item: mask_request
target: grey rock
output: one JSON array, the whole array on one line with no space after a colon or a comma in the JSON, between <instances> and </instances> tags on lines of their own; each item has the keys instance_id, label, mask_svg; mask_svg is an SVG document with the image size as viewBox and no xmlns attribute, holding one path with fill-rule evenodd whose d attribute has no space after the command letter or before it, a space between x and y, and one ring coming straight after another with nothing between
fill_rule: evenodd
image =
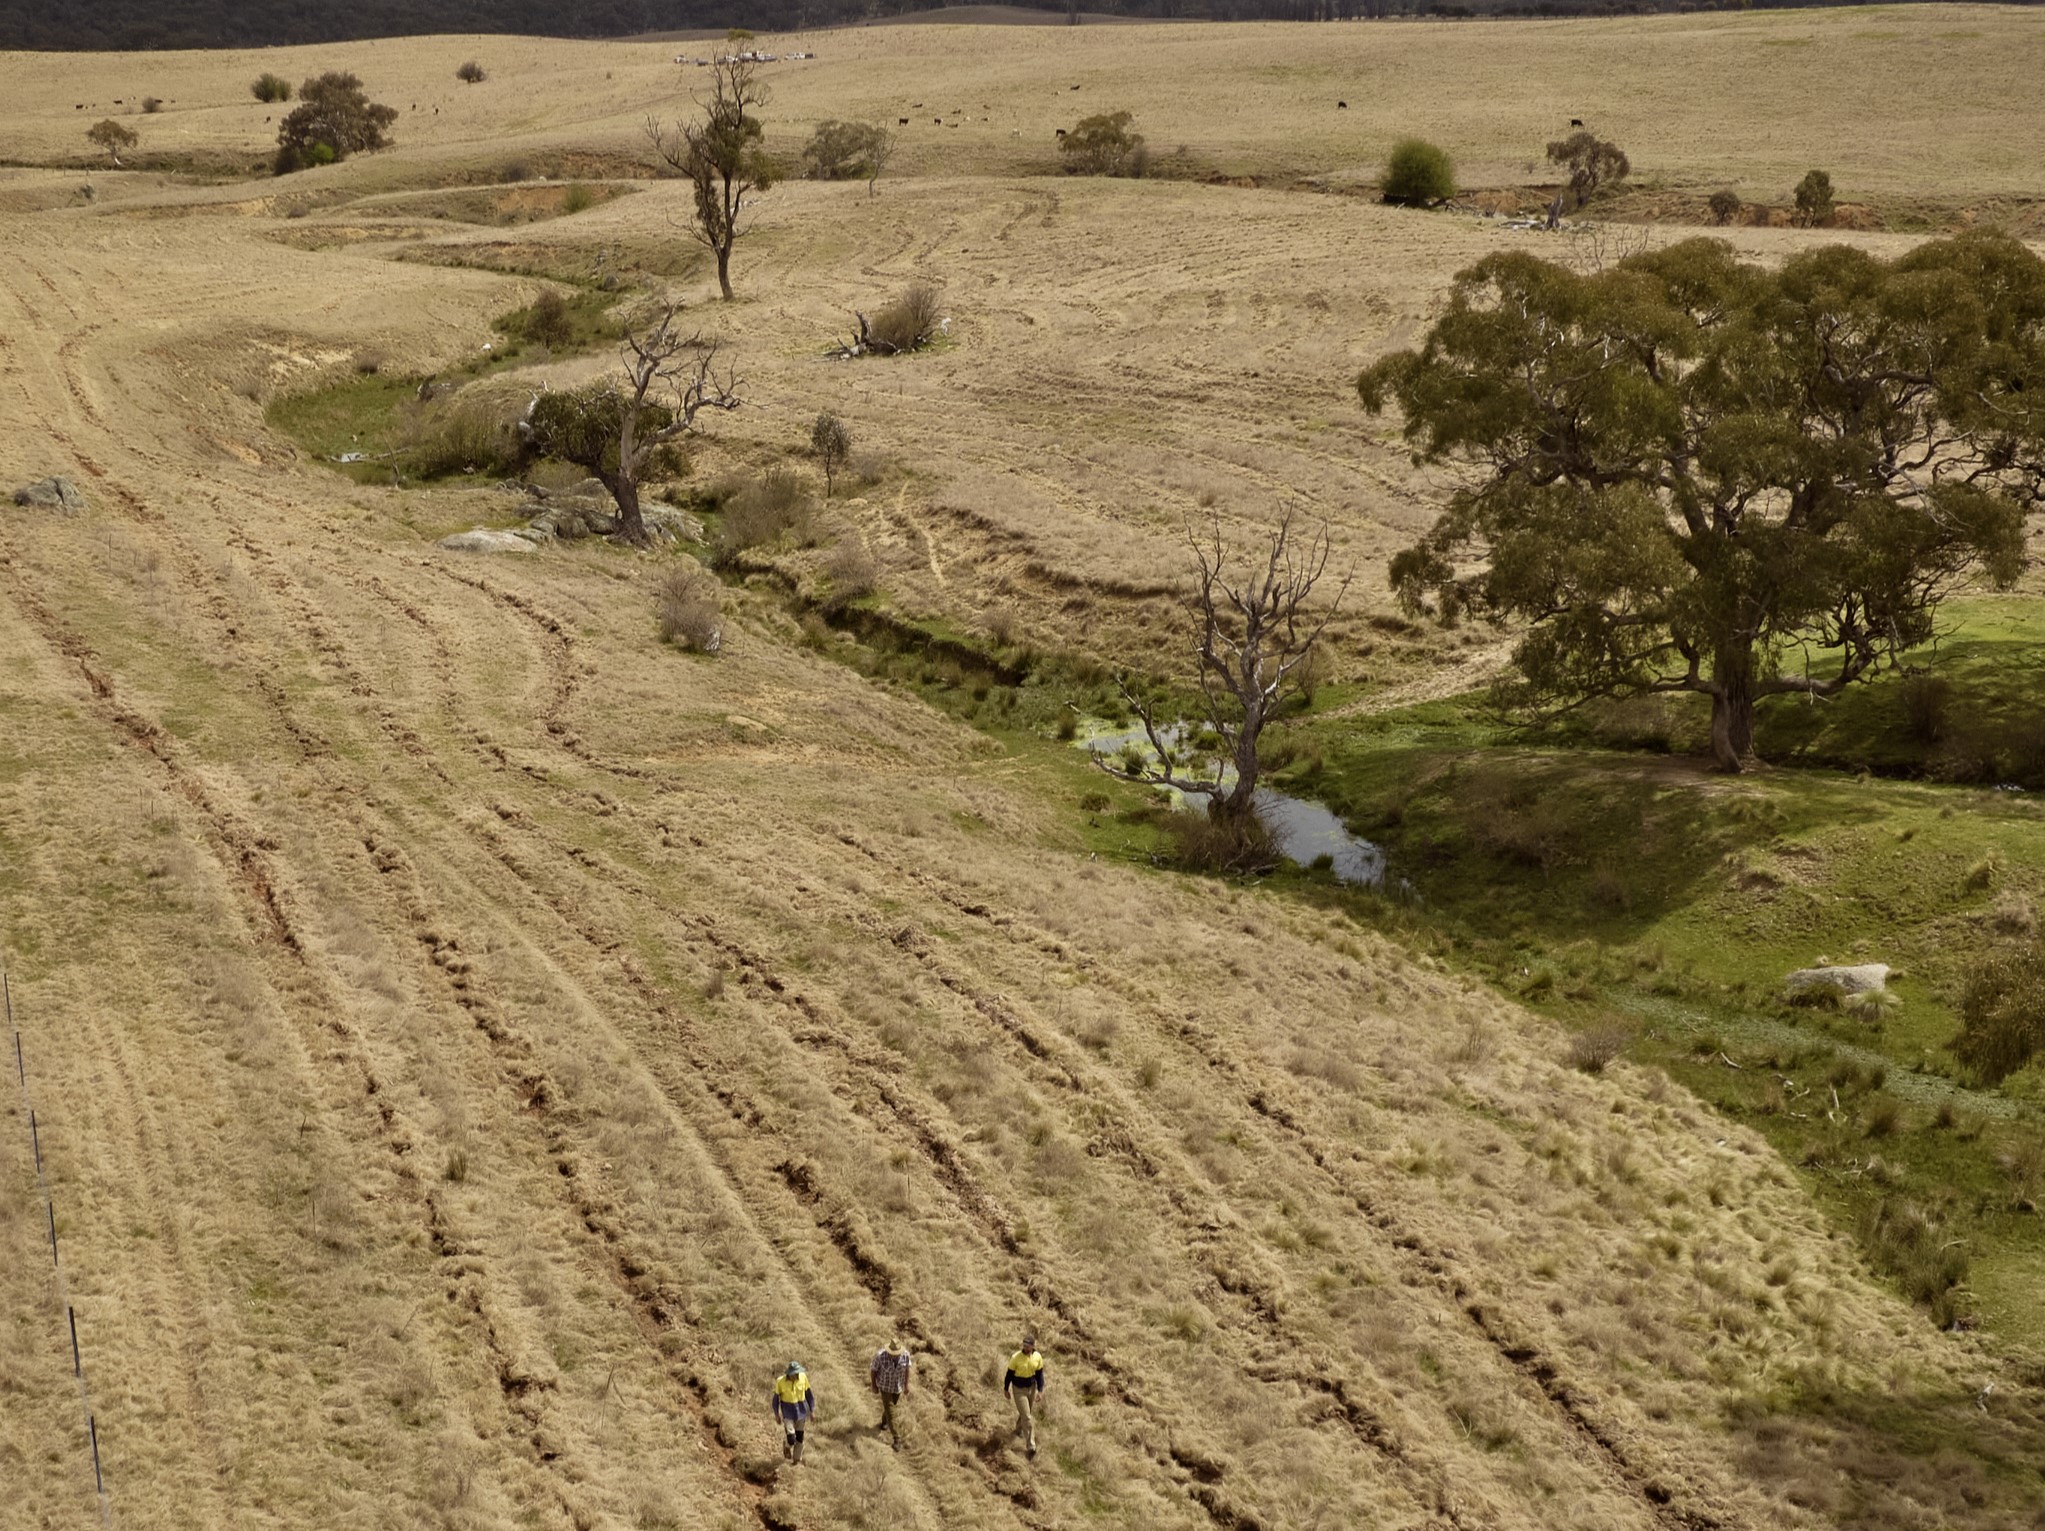
<instances>
[{"instance_id":1,"label":"grey rock","mask_svg":"<svg viewBox=\"0 0 2045 1531\"><path fill-rule=\"evenodd\" d=\"M12 498L17 506L48 509L64 514L80 514L87 508L85 498L72 481L63 476L53 476L14 490Z\"/></svg>"},{"instance_id":2,"label":"grey rock","mask_svg":"<svg viewBox=\"0 0 2045 1531\"><path fill-rule=\"evenodd\" d=\"M469 531L454 533L439 540L438 547L454 551L485 553L530 553L537 550L534 540L515 531L476 528Z\"/></svg>"},{"instance_id":3,"label":"grey rock","mask_svg":"<svg viewBox=\"0 0 2045 1531\"><path fill-rule=\"evenodd\" d=\"M1785 993L1792 996L1830 992L1842 998L1867 993L1884 993L1891 968L1882 962L1846 966L1823 966L1793 971L1784 980Z\"/></svg>"}]
</instances>

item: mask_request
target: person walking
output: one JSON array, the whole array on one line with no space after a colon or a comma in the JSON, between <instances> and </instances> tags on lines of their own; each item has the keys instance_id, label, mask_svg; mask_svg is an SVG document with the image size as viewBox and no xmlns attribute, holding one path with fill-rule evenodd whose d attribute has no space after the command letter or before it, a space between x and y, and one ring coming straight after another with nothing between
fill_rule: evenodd
<instances>
[{"instance_id":1,"label":"person walking","mask_svg":"<svg viewBox=\"0 0 2045 1531\"><path fill-rule=\"evenodd\" d=\"M800 1362L791 1360L774 1385L772 1409L784 1432L784 1458L794 1464L802 1463L807 1423L816 1415L816 1400L805 1371Z\"/></svg>"},{"instance_id":2,"label":"person walking","mask_svg":"<svg viewBox=\"0 0 2045 1531\"><path fill-rule=\"evenodd\" d=\"M903 1346L899 1338L894 1336L875 1354L870 1368L871 1386L881 1403L881 1427L889 1432L894 1449L899 1451L901 1443L896 1413L898 1405L908 1396L913 1357Z\"/></svg>"},{"instance_id":3,"label":"person walking","mask_svg":"<svg viewBox=\"0 0 2045 1531\"><path fill-rule=\"evenodd\" d=\"M1016 1437L1024 1441L1027 1454L1032 1457L1036 1454L1035 1411L1041 1404L1045 1386L1045 1359L1037 1349L1035 1336L1025 1334L1018 1350L1010 1357L1003 1385L1004 1392L1012 1401L1016 1414Z\"/></svg>"}]
</instances>

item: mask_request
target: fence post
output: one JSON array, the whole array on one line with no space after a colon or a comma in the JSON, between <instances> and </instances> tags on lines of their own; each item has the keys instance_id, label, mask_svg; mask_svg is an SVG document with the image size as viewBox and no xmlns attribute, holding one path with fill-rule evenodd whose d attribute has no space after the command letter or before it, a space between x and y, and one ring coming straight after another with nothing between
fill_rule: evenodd
<instances>
[{"instance_id":1,"label":"fence post","mask_svg":"<svg viewBox=\"0 0 2045 1531\"><path fill-rule=\"evenodd\" d=\"M11 976L0 969L0 1007L4 1007L6 1023L12 1032L18 1083L29 1125L38 1187L44 1201L52 1261L52 1273L58 1303L64 1307L81 1410L87 1422L97 1502L102 1526L112 1531L111 1504L106 1492L97 1434L97 1425L84 1372L75 1306L71 1303L60 1258L54 1207L54 1199L41 1150L39 1117L32 1105L26 1081L25 1056L21 1034L12 1011Z\"/></svg>"}]
</instances>

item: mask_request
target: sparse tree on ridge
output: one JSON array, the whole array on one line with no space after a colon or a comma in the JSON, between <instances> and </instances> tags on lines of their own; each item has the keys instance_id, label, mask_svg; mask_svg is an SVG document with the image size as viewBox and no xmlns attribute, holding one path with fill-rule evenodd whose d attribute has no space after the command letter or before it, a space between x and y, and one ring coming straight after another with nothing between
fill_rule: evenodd
<instances>
[{"instance_id":1,"label":"sparse tree on ridge","mask_svg":"<svg viewBox=\"0 0 2045 1531\"><path fill-rule=\"evenodd\" d=\"M1730 772L1753 761L1756 701L1769 695L1830 696L1931 639L1939 600L1973 577L2006 586L2023 567L2025 518L2045 501L2045 262L2010 236L1982 231L1927 244L1891 263L1838 245L1803 253L1776 270L1742 262L1726 242L1702 236L1583 275L1521 252L1496 254L1463 271L1421 350L1387 356L1357 381L1366 408L1399 407L1418 462L1464 464L1472 471L1427 536L1392 561L1391 580L1410 610L1432 597L1444 618L1466 610L1527 625L1514 655L1525 703L1562 708L1599 695L1688 692L1711 698L1711 753Z\"/></svg>"},{"instance_id":2,"label":"sparse tree on ridge","mask_svg":"<svg viewBox=\"0 0 2045 1531\"><path fill-rule=\"evenodd\" d=\"M88 140L107 153L116 169L121 167L120 151L139 144L139 135L116 120L109 118L100 121L87 131Z\"/></svg>"},{"instance_id":3,"label":"sparse tree on ridge","mask_svg":"<svg viewBox=\"0 0 2045 1531\"><path fill-rule=\"evenodd\" d=\"M1727 224L1740 213L1743 204L1736 193L1727 188L1714 192L1708 200L1708 207L1714 222L1720 225Z\"/></svg>"},{"instance_id":4,"label":"sparse tree on ridge","mask_svg":"<svg viewBox=\"0 0 2045 1531\"><path fill-rule=\"evenodd\" d=\"M1574 208L1582 209L1599 189L1615 185L1630 175L1630 161L1616 144L1598 138L1588 130L1578 130L1562 140L1549 143L1546 150L1548 161L1569 170L1568 188Z\"/></svg>"},{"instance_id":5,"label":"sparse tree on ridge","mask_svg":"<svg viewBox=\"0 0 2045 1531\"><path fill-rule=\"evenodd\" d=\"M751 197L770 188L775 169L763 146L763 124L754 111L768 102L768 90L758 82L753 61L732 57L714 63L711 97L702 103L703 119L666 126L650 120L646 130L657 154L669 166L691 181L694 193L693 236L714 253L721 295L728 302L734 295L728 270L733 246L745 231L745 216Z\"/></svg>"},{"instance_id":6,"label":"sparse tree on ridge","mask_svg":"<svg viewBox=\"0 0 2045 1531\"><path fill-rule=\"evenodd\" d=\"M668 302L627 332L623 348L624 379L602 378L576 389L540 393L520 431L533 456L551 457L583 467L604 484L619 509L618 537L639 546L649 541L640 500L640 486L657 453L693 429L697 415L706 409L731 410L740 407L739 380L729 369L717 372L718 343L681 331L681 305Z\"/></svg>"},{"instance_id":7,"label":"sparse tree on ridge","mask_svg":"<svg viewBox=\"0 0 2045 1531\"><path fill-rule=\"evenodd\" d=\"M1222 743L1212 769L1197 768L1190 758L1194 752L1152 701L1124 682L1120 689L1153 748L1154 761L1130 770L1104 766L1113 774L1207 798L1210 816L1221 824L1240 827L1250 815L1259 779L1259 744L1262 732L1301 679L1302 667L1345 595L1350 576L1343 576L1333 599L1317 609L1308 603L1327 570L1331 547L1325 524L1302 539L1292 509L1287 509L1261 555L1240 556L1225 544L1218 512L1204 531L1187 530L1196 568L1195 587L1187 601L1206 723Z\"/></svg>"}]
</instances>

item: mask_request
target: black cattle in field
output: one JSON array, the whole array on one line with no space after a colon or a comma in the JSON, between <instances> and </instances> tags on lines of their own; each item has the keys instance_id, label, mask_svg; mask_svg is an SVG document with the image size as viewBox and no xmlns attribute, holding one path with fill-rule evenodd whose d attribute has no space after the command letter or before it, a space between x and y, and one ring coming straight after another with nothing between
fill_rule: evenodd
<instances>
[{"instance_id":1,"label":"black cattle in field","mask_svg":"<svg viewBox=\"0 0 2045 1531\"><path fill-rule=\"evenodd\" d=\"M1573 128L1580 128L1584 127L1584 123L1582 119L1576 118L1572 118L1569 125Z\"/></svg>"},{"instance_id":2,"label":"black cattle in field","mask_svg":"<svg viewBox=\"0 0 2045 1531\"><path fill-rule=\"evenodd\" d=\"M909 125L911 119L904 117L898 119L898 125L903 126Z\"/></svg>"},{"instance_id":3,"label":"black cattle in field","mask_svg":"<svg viewBox=\"0 0 2045 1531\"><path fill-rule=\"evenodd\" d=\"M1338 109L1347 109L1347 104L1346 100L1338 100L1337 105Z\"/></svg>"}]
</instances>

